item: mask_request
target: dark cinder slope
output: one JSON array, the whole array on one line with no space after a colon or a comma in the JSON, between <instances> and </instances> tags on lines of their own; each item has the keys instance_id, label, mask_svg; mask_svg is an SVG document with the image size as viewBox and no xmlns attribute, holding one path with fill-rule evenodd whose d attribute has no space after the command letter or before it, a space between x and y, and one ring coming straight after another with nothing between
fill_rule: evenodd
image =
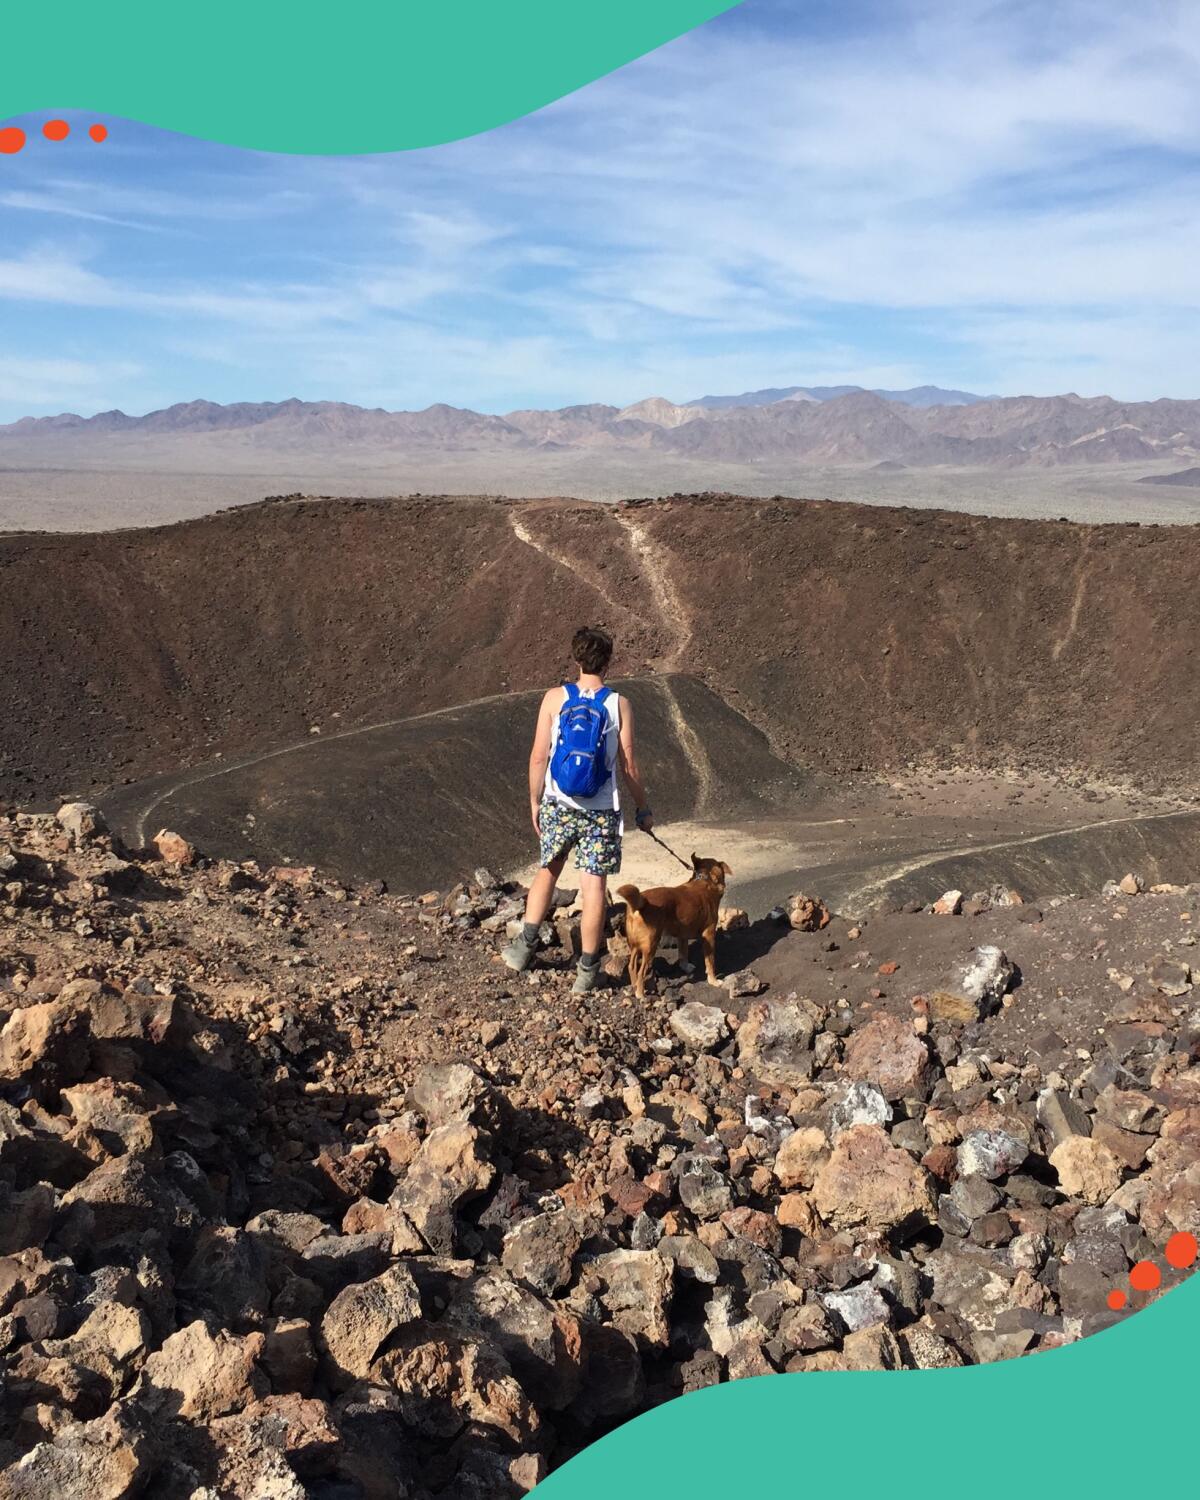
<instances>
[{"instance_id":1,"label":"dark cinder slope","mask_svg":"<svg viewBox=\"0 0 1200 1500\"><path fill-rule=\"evenodd\" d=\"M535 846L524 794L529 745L540 692L513 695L330 738L311 738L242 763L217 764L121 789L102 800L110 824L138 846L165 824L185 828L209 853L272 864L314 859L348 880L384 878L393 889L420 889L487 863L500 872L533 857ZM804 802L809 781L773 756L761 734L692 678L668 676L615 684L634 704L643 768L659 814L667 819L704 811L740 821Z\"/></svg>"},{"instance_id":2,"label":"dark cinder slope","mask_svg":"<svg viewBox=\"0 0 1200 1500\"><path fill-rule=\"evenodd\" d=\"M581 504L574 535L601 550L610 587L631 600L630 608L613 607L593 588L518 538L504 503L416 499L391 501L274 502L179 525L96 535L25 535L0 539L0 797L47 799L210 760L214 754L267 749L303 736L317 723L326 731L407 716L499 692L544 686L565 674L570 662L563 621L603 618L622 636L621 670L638 673L654 654L661 628L639 620L633 557L625 559L603 510Z\"/></svg>"},{"instance_id":3,"label":"dark cinder slope","mask_svg":"<svg viewBox=\"0 0 1200 1500\"><path fill-rule=\"evenodd\" d=\"M917 758L982 766L1079 767L1146 786L1200 782L1200 743L1194 731L1200 691L1200 529L1011 521L944 513L815 502L745 501L700 497L638 506L630 512L688 612L692 645L707 680L771 735L776 748L799 763L833 768L890 767Z\"/></svg>"},{"instance_id":4,"label":"dark cinder slope","mask_svg":"<svg viewBox=\"0 0 1200 1500\"><path fill-rule=\"evenodd\" d=\"M570 628L584 620L608 625L619 639L618 674L678 671L697 677L769 736L773 749L795 764L829 770L896 767L910 761L1086 769L1150 786L1200 783L1196 712L1200 686L1200 529L1028 522L838 503L703 496L609 507L586 503L432 499L291 501L232 511L180 526L115 534L0 537L0 797L40 801L287 744L308 735L391 721L488 695L541 688L564 675Z\"/></svg>"},{"instance_id":5,"label":"dark cinder slope","mask_svg":"<svg viewBox=\"0 0 1200 1500\"><path fill-rule=\"evenodd\" d=\"M1184 470L1165 474L1145 476L1138 482L1149 484L1186 487L1200 487L1200 466L1195 466Z\"/></svg>"}]
</instances>

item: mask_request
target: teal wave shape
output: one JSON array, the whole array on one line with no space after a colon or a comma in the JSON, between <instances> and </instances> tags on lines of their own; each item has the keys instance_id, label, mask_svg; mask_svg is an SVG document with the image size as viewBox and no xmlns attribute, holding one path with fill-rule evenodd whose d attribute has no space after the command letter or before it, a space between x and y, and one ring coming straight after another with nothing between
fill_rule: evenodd
<instances>
[{"instance_id":1,"label":"teal wave shape","mask_svg":"<svg viewBox=\"0 0 1200 1500\"><path fill-rule=\"evenodd\" d=\"M1078 1494L1094 1499L1195 1493L1196 1349L1200 1324L1200 1273L1118 1325L1060 1349L997 1363L948 1370L767 1375L701 1390L668 1402L596 1441L536 1486L537 1500L611 1500L617 1495L736 1500L745 1496L883 1496L890 1500L928 1500L934 1496L961 1496L976 1500Z\"/></svg>"},{"instance_id":2,"label":"teal wave shape","mask_svg":"<svg viewBox=\"0 0 1200 1500\"><path fill-rule=\"evenodd\" d=\"M63 109L129 119L216 142L283 153L362 154L433 145L473 135L537 110L735 6L734 0L439 0L329 5L217 0L194 6L135 0L40 5L32 2L6 8L0 65L0 120Z\"/></svg>"}]
</instances>

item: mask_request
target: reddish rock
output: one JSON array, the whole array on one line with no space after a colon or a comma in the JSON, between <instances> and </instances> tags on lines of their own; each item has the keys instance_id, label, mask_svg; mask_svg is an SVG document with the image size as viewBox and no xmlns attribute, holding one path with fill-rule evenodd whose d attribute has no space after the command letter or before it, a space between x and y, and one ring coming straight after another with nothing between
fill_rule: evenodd
<instances>
[{"instance_id":1,"label":"reddish rock","mask_svg":"<svg viewBox=\"0 0 1200 1500\"><path fill-rule=\"evenodd\" d=\"M620 1212L631 1218L635 1218L649 1207L659 1196L647 1182L640 1181L630 1174L623 1174L609 1181L604 1194Z\"/></svg>"},{"instance_id":2,"label":"reddish rock","mask_svg":"<svg viewBox=\"0 0 1200 1500\"><path fill-rule=\"evenodd\" d=\"M72 1001L57 1000L16 1009L0 1030L0 1079L9 1081L32 1080L51 1093L68 1084L77 1082L87 1069L90 1053L86 1014Z\"/></svg>"},{"instance_id":3,"label":"reddish rock","mask_svg":"<svg viewBox=\"0 0 1200 1500\"><path fill-rule=\"evenodd\" d=\"M780 1147L775 1159L774 1174L783 1189L812 1186L817 1172L829 1157L829 1146L823 1131L816 1127L800 1127L787 1136Z\"/></svg>"},{"instance_id":4,"label":"reddish rock","mask_svg":"<svg viewBox=\"0 0 1200 1500\"><path fill-rule=\"evenodd\" d=\"M831 915L825 904L818 899L808 897L800 892L792 896L788 904L788 920L793 929L806 932L812 932L824 929L831 921Z\"/></svg>"},{"instance_id":5,"label":"reddish rock","mask_svg":"<svg viewBox=\"0 0 1200 1500\"><path fill-rule=\"evenodd\" d=\"M923 1096L927 1089L929 1056L926 1046L914 1033L910 1024L888 1012L881 1012L853 1034L846 1045L844 1055L844 1071L851 1079L874 1083L888 1101Z\"/></svg>"},{"instance_id":6,"label":"reddish rock","mask_svg":"<svg viewBox=\"0 0 1200 1500\"><path fill-rule=\"evenodd\" d=\"M153 838L151 843L161 859L168 864L183 868L191 867L196 861L197 852L193 845L177 833L163 828Z\"/></svg>"},{"instance_id":7,"label":"reddish rock","mask_svg":"<svg viewBox=\"0 0 1200 1500\"><path fill-rule=\"evenodd\" d=\"M892 1146L884 1129L875 1125L854 1125L842 1131L834 1143L830 1159L817 1175L811 1198L822 1218L836 1228L862 1225L879 1230L902 1230L923 1222L932 1223L936 1216L936 1206L928 1174L902 1149Z\"/></svg>"},{"instance_id":8,"label":"reddish rock","mask_svg":"<svg viewBox=\"0 0 1200 1500\"><path fill-rule=\"evenodd\" d=\"M957 1149L949 1143L932 1147L921 1159L922 1166L940 1180L947 1183L953 1182L957 1176L958 1164Z\"/></svg>"},{"instance_id":9,"label":"reddish rock","mask_svg":"<svg viewBox=\"0 0 1200 1500\"><path fill-rule=\"evenodd\" d=\"M780 1224L773 1215L745 1206L740 1206L722 1213L719 1220L731 1234L738 1235L750 1240L776 1255L782 1251L782 1236Z\"/></svg>"}]
</instances>

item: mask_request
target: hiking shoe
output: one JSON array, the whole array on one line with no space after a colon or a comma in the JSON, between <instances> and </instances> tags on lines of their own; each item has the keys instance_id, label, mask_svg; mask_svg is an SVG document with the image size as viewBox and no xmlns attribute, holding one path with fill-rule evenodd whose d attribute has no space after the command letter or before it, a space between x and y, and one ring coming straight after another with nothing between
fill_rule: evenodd
<instances>
[{"instance_id":1,"label":"hiking shoe","mask_svg":"<svg viewBox=\"0 0 1200 1500\"><path fill-rule=\"evenodd\" d=\"M600 964L588 968L581 963L577 967L576 978L572 986L572 993L577 995L588 993L596 987L600 972Z\"/></svg>"},{"instance_id":2,"label":"hiking shoe","mask_svg":"<svg viewBox=\"0 0 1200 1500\"><path fill-rule=\"evenodd\" d=\"M518 936L501 950L501 956L504 962L509 968L521 973L530 967L536 951L535 947L527 943L522 935Z\"/></svg>"}]
</instances>

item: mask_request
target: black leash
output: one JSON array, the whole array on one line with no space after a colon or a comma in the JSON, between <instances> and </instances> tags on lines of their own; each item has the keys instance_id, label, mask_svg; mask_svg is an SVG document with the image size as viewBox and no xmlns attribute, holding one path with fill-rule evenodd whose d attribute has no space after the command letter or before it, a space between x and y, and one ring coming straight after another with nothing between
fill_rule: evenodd
<instances>
[{"instance_id":1,"label":"black leash","mask_svg":"<svg viewBox=\"0 0 1200 1500\"><path fill-rule=\"evenodd\" d=\"M693 867L690 861L685 860L680 856L668 845L652 831L642 827L643 832L670 854L682 865L688 870L692 870Z\"/></svg>"}]
</instances>

